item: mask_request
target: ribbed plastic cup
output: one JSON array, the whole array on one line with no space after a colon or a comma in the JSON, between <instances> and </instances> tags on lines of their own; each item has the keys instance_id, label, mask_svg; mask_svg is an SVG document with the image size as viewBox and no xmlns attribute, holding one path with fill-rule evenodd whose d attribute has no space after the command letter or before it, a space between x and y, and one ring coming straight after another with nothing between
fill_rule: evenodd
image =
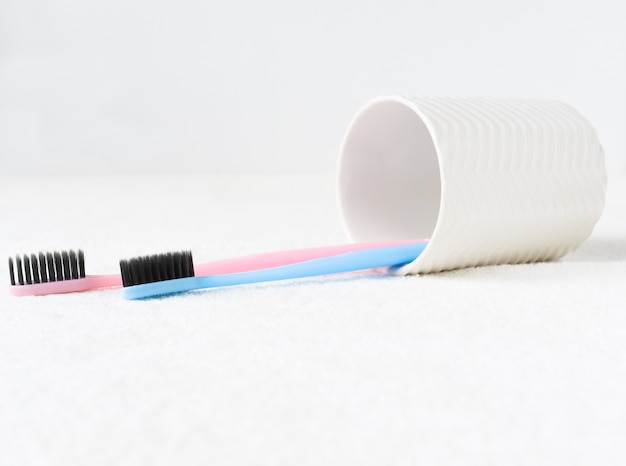
<instances>
[{"instance_id":1,"label":"ribbed plastic cup","mask_svg":"<svg viewBox=\"0 0 626 466\"><path fill-rule=\"evenodd\" d=\"M423 98L393 96L376 98L360 110L348 129L341 151L338 178L340 208L348 234L353 241L380 241L430 237L430 243L420 257L398 270L400 274L435 272L479 265L524 263L557 259L580 245L591 233L603 210L606 187L606 174L603 151L592 125L572 107L558 101L478 98Z\"/></svg>"}]
</instances>

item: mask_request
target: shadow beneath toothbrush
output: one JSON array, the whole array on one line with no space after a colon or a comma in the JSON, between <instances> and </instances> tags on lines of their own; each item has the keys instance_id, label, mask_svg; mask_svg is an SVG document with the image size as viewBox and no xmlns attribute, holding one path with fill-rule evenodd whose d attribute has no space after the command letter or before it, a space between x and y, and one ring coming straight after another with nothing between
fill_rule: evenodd
<instances>
[{"instance_id":1,"label":"shadow beneath toothbrush","mask_svg":"<svg viewBox=\"0 0 626 466\"><path fill-rule=\"evenodd\" d=\"M381 272L361 271L350 272L320 276L299 278L264 282L254 283L242 285L210 288L194 290L193 293L201 294L214 293L223 293L240 292L241 289L253 289L257 290L268 289L288 289L292 288L319 284L325 286L332 284L336 285L341 284L358 283L367 280L394 280L394 276Z\"/></svg>"},{"instance_id":2,"label":"shadow beneath toothbrush","mask_svg":"<svg viewBox=\"0 0 626 466\"><path fill-rule=\"evenodd\" d=\"M626 261L626 238L590 238L585 242L575 251L562 258L559 262L619 262Z\"/></svg>"}]
</instances>

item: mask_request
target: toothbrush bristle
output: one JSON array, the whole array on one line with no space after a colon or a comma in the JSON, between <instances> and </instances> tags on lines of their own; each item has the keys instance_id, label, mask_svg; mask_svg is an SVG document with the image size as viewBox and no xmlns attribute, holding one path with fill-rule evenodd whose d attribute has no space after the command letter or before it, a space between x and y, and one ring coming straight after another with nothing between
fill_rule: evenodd
<instances>
[{"instance_id":1,"label":"toothbrush bristle","mask_svg":"<svg viewBox=\"0 0 626 466\"><path fill-rule=\"evenodd\" d=\"M85 267L84 252L80 249L78 252L78 269L80 278L85 278L86 274L85 273Z\"/></svg>"},{"instance_id":2,"label":"toothbrush bristle","mask_svg":"<svg viewBox=\"0 0 626 466\"><path fill-rule=\"evenodd\" d=\"M10 256L9 259L9 264L10 280L11 286L15 286L15 280L14 265L13 260Z\"/></svg>"},{"instance_id":3,"label":"toothbrush bristle","mask_svg":"<svg viewBox=\"0 0 626 466\"><path fill-rule=\"evenodd\" d=\"M24 258L24 276L27 284L32 284L31 266L30 259L28 255L24 255L23 260Z\"/></svg>"},{"instance_id":4,"label":"toothbrush bristle","mask_svg":"<svg viewBox=\"0 0 626 466\"><path fill-rule=\"evenodd\" d=\"M9 267L10 281L12 286L36 284L75 279L81 278L85 278L84 254L82 250L76 251L51 252L26 255L21 256L16 256L14 263L13 258L9 258Z\"/></svg>"},{"instance_id":5,"label":"toothbrush bristle","mask_svg":"<svg viewBox=\"0 0 626 466\"><path fill-rule=\"evenodd\" d=\"M41 275L39 270L39 266L37 266L38 262L37 256L34 254L31 255L31 260L33 279L33 283L41 283Z\"/></svg>"},{"instance_id":6,"label":"toothbrush bristle","mask_svg":"<svg viewBox=\"0 0 626 466\"><path fill-rule=\"evenodd\" d=\"M123 286L125 287L162 281L174 279L185 278L194 276L194 269L192 255L190 251L182 251L184 252L166 253L139 257L120 261L120 268Z\"/></svg>"},{"instance_id":7,"label":"toothbrush bristle","mask_svg":"<svg viewBox=\"0 0 626 466\"><path fill-rule=\"evenodd\" d=\"M61 253L63 268L63 279L68 281L71 277L71 273L70 260L69 255L67 251L62 251Z\"/></svg>"},{"instance_id":8,"label":"toothbrush bristle","mask_svg":"<svg viewBox=\"0 0 626 466\"><path fill-rule=\"evenodd\" d=\"M48 276L45 255L41 252L40 252L38 257L39 257L40 270L41 276L41 282L43 283L47 283L48 281Z\"/></svg>"}]
</instances>

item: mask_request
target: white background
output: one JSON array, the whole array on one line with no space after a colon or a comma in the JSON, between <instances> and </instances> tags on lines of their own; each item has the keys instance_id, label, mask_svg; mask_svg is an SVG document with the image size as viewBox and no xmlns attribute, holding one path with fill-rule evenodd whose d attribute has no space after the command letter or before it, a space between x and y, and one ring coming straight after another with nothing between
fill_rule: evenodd
<instances>
[{"instance_id":1,"label":"white background","mask_svg":"<svg viewBox=\"0 0 626 466\"><path fill-rule=\"evenodd\" d=\"M343 1L290 2L285 0L241 1L55 0L1 0L0 5L0 173L7 175L35 173L208 172L333 172L344 131L355 112L368 100L380 94L401 93L432 95L545 97L563 100L577 107L597 129L611 169L620 170L626 166L626 1L525 0L516 2L499 0Z\"/></svg>"}]
</instances>

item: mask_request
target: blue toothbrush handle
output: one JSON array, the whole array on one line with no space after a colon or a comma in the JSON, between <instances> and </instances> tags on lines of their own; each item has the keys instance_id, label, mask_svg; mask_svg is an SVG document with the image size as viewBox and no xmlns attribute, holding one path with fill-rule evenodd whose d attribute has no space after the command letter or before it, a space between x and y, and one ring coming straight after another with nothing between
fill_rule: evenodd
<instances>
[{"instance_id":1,"label":"blue toothbrush handle","mask_svg":"<svg viewBox=\"0 0 626 466\"><path fill-rule=\"evenodd\" d=\"M355 251L273 268L229 274L183 278L132 286L123 288L123 296L127 299L139 299L200 289L231 286L333 274L405 264L414 261L427 246L428 242L421 242Z\"/></svg>"}]
</instances>

